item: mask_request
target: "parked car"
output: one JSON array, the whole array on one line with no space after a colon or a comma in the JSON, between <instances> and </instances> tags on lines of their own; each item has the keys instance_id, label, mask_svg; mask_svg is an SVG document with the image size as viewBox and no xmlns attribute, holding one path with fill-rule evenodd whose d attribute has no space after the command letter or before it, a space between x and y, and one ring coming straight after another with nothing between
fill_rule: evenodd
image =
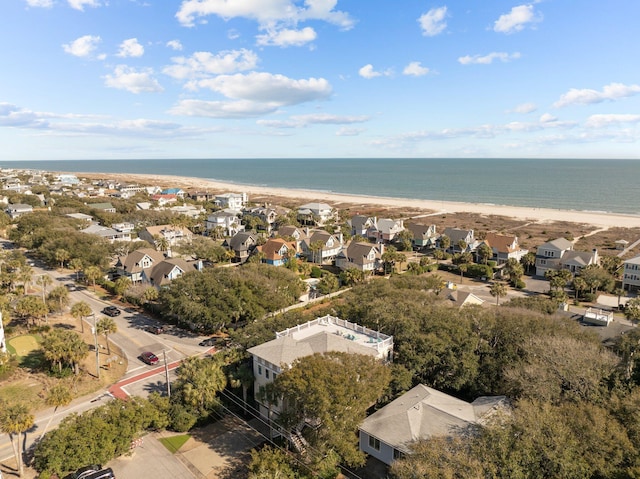
<instances>
[{"instance_id":1,"label":"parked car","mask_svg":"<svg viewBox=\"0 0 640 479\"><path fill-rule=\"evenodd\" d=\"M225 345L229 342L229 338L225 337L212 337L204 340L199 343L200 346L204 346L208 347Z\"/></svg>"},{"instance_id":2,"label":"parked car","mask_svg":"<svg viewBox=\"0 0 640 479\"><path fill-rule=\"evenodd\" d=\"M102 311L103 314L113 317L121 314L121 312L117 307L113 306L106 306Z\"/></svg>"},{"instance_id":3,"label":"parked car","mask_svg":"<svg viewBox=\"0 0 640 479\"><path fill-rule=\"evenodd\" d=\"M164 333L165 331L164 327L160 326L147 326L145 329L146 331L156 335Z\"/></svg>"},{"instance_id":4,"label":"parked car","mask_svg":"<svg viewBox=\"0 0 640 479\"><path fill-rule=\"evenodd\" d=\"M111 468L107 468L102 470L92 472L82 478L83 479L115 479L115 476L113 471Z\"/></svg>"},{"instance_id":5,"label":"parked car","mask_svg":"<svg viewBox=\"0 0 640 479\"><path fill-rule=\"evenodd\" d=\"M98 471L102 469L102 466L97 464L91 464L93 465L88 465L80 468L73 473L70 477L73 479L84 479L91 474Z\"/></svg>"},{"instance_id":6,"label":"parked car","mask_svg":"<svg viewBox=\"0 0 640 479\"><path fill-rule=\"evenodd\" d=\"M159 359L156 355L151 352L146 351L142 353L139 358L145 363L149 365L154 365L158 363Z\"/></svg>"}]
</instances>

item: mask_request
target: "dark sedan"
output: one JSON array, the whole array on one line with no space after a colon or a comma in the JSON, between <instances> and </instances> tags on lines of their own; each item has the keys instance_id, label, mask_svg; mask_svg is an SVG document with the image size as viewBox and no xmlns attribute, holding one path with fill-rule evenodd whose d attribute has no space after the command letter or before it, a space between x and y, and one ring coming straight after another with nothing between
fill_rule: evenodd
<instances>
[{"instance_id":1,"label":"dark sedan","mask_svg":"<svg viewBox=\"0 0 640 479\"><path fill-rule=\"evenodd\" d=\"M102 311L102 313L108 316L114 317L119 315L122 313L121 312L117 307L113 306L106 306Z\"/></svg>"}]
</instances>

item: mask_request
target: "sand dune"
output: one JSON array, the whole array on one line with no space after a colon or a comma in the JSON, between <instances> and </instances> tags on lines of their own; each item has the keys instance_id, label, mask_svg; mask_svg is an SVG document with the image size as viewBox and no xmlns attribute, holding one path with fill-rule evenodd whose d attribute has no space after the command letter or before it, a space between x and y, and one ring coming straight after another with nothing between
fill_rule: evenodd
<instances>
[{"instance_id":1,"label":"sand dune","mask_svg":"<svg viewBox=\"0 0 640 479\"><path fill-rule=\"evenodd\" d=\"M627 228L640 227L640 216L598 212L593 212L485 204L463 203L446 201L377 197L321 192L310 190L253 186L233 184L190 177L135 174L114 174L78 173L82 176L97 178L114 178L127 182L135 181L141 184L155 184L167 187L178 187L186 189L209 190L240 193L245 191L248 195L269 196L297 199L302 203L314 201L323 202L333 205L348 204L377 205L386 207L428 210L435 214L468 212L486 215L496 215L538 222L566 221L591 225L601 228L618 227Z\"/></svg>"}]
</instances>

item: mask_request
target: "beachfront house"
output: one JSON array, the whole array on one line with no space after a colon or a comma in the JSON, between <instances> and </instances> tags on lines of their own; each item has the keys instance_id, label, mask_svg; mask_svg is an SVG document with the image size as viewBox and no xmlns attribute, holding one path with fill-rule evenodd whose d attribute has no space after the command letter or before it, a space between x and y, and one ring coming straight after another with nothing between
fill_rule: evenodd
<instances>
[{"instance_id":1,"label":"beachfront house","mask_svg":"<svg viewBox=\"0 0 640 479\"><path fill-rule=\"evenodd\" d=\"M623 269L622 288L629 291L636 290L640 289L640 255L639 255L632 258L625 260L623 264Z\"/></svg>"},{"instance_id":2,"label":"beachfront house","mask_svg":"<svg viewBox=\"0 0 640 479\"><path fill-rule=\"evenodd\" d=\"M271 233L278 215L276 209L265 205L266 206L245 207L242 211L242 218L244 219L252 217L258 218L262 224L257 227L258 230L264 231L268 234Z\"/></svg>"},{"instance_id":3,"label":"beachfront house","mask_svg":"<svg viewBox=\"0 0 640 479\"><path fill-rule=\"evenodd\" d=\"M336 259L336 266L343 271L353 268L366 273L372 273L381 267L381 258L384 245L376 245L369 243L352 241L348 246L339 253Z\"/></svg>"},{"instance_id":4,"label":"beachfront house","mask_svg":"<svg viewBox=\"0 0 640 479\"><path fill-rule=\"evenodd\" d=\"M436 231L436 225L426 225L414 223L409 223L406 228L412 233L412 244L414 248L435 248L437 244L438 235Z\"/></svg>"},{"instance_id":5,"label":"beachfront house","mask_svg":"<svg viewBox=\"0 0 640 479\"><path fill-rule=\"evenodd\" d=\"M360 236L363 238L367 238L367 232L369 228L376 227L377 218L373 216L355 215L347 222L351 228L351 236Z\"/></svg>"},{"instance_id":6,"label":"beachfront house","mask_svg":"<svg viewBox=\"0 0 640 479\"><path fill-rule=\"evenodd\" d=\"M33 211L33 206L26 204L21 204L17 203L15 204L11 204L6 207L5 211L11 219L15 219L25 214L32 213Z\"/></svg>"},{"instance_id":7,"label":"beachfront house","mask_svg":"<svg viewBox=\"0 0 640 479\"><path fill-rule=\"evenodd\" d=\"M461 400L425 385L419 384L390 403L366 418L359 428L359 447L361 451L372 456L388 465L404 455L411 454L411 444L417 441L439 436L456 436L471 432L478 426L485 424L497 415L508 411L507 399L503 396L480 397L471 403Z\"/></svg>"},{"instance_id":8,"label":"beachfront house","mask_svg":"<svg viewBox=\"0 0 640 479\"><path fill-rule=\"evenodd\" d=\"M556 270L565 269L574 274L578 273L585 267L592 264L599 264L599 256L596 248L590 252L576 251L573 248L573 243L565 238L559 238L543 244L538 247L536 254L536 275L543 277L548 270Z\"/></svg>"},{"instance_id":9,"label":"beachfront house","mask_svg":"<svg viewBox=\"0 0 640 479\"><path fill-rule=\"evenodd\" d=\"M376 242L386 242L388 243L394 240L399 233L405 229L404 227L403 220L396 220L386 218L377 220L376 224L371 226L367 230L367 238Z\"/></svg>"},{"instance_id":10,"label":"beachfront house","mask_svg":"<svg viewBox=\"0 0 640 479\"><path fill-rule=\"evenodd\" d=\"M297 359L318 353L323 354L329 352L342 352L352 354L360 354L372 356L382 361L390 361L393 353L393 337L330 315L326 315L305 323L276 333L275 339L251 348L247 350L253 361L254 389L257 393L268 384L274 381L280 373L289 368ZM257 399L260 415L265 418L271 417L269 413L277 415L282 409L281 404L269 404L261 399ZM255 398L260 398L258 393Z\"/></svg>"},{"instance_id":11,"label":"beachfront house","mask_svg":"<svg viewBox=\"0 0 640 479\"><path fill-rule=\"evenodd\" d=\"M96 210L105 212L110 213L116 213L116 208L109 202L103 202L99 203L91 203L87 204L88 207Z\"/></svg>"},{"instance_id":12,"label":"beachfront house","mask_svg":"<svg viewBox=\"0 0 640 479\"><path fill-rule=\"evenodd\" d=\"M214 203L220 208L233 210L239 213L248 203L248 197L246 193L226 193L222 194L215 195Z\"/></svg>"},{"instance_id":13,"label":"beachfront house","mask_svg":"<svg viewBox=\"0 0 640 479\"><path fill-rule=\"evenodd\" d=\"M442 236L446 236L450 240L450 244L446 251L452 254L457 253L472 252L476 249L477 245L473 229L467 229L469 230L448 227L443 231ZM460 246L464 245L464 247Z\"/></svg>"},{"instance_id":14,"label":"beachfront house","mask_svg":"<svg viewBox=\"0 0 640 479\"><path fill-rule=\"evenodd\" d=\"M509 259L514 259L518 261L526 254L528 253L528 250L521 248L518 242L518 237L514 235L505 235L492 232L488 232L478 246L484 243L491 249L493 253L492 260L496 262L498 265L507 263Z\"/></svg>"},{"instance_id":15,"label":"beachfront house","mask_svg":"<svg viewBox=\"0 0 640 479\"><path fill-rule=\"evenodd\" d=\"M216 238L224 236L233 236L239 232L244 230L244 225L242 225L240 219L236 213L230 210L222 210L213 213L208 216L205 222L205 228L208 236Z\"/></svg>"},{"instance_id":16,"label":"beachfront house","mask_svg":"<svg viewBox=\"0 0 640 479\"><path fill-rule=\"evenodd\" d=\"M335 219L336 213L330 205L323 203L314 202L305 204L299 207L297 211L297 218L300 223L304 225L317 226L322 226L331 219Z\"/></svg>"},{"instance_id":17,"label":"beachfront house","mask_svg":"<svg viewBox=\"0 0 640 479\"><path fill-rule=\"evenodd\" d=\"M155 226L148 226L139 231L138 235L140 239L145 241L157 247L161 246L164 242L169 247L175 246L181 244L186 244L190 243L193 237L193 233L186 227L167 225L159 225Z\"/></svg>"}]
</instances>

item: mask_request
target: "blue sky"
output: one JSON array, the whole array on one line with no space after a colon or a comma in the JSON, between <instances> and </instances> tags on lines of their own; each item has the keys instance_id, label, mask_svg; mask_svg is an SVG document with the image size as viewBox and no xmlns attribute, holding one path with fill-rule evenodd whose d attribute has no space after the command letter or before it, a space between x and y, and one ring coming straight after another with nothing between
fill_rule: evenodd
<instances>
[{"instance_id":1,"label":"blue sky","mask_svg":"<svg viewBox=\"0 0 640 479\"><path fill-rule=\"evenodd\" d=\"M0 143L0 160L148 158L337 157L527 157L640 158L640 52L637 41L639 0L544 0L522 3L517 1L305 0L3 0L0 9Z\"/></svg>"}]
</instances>

